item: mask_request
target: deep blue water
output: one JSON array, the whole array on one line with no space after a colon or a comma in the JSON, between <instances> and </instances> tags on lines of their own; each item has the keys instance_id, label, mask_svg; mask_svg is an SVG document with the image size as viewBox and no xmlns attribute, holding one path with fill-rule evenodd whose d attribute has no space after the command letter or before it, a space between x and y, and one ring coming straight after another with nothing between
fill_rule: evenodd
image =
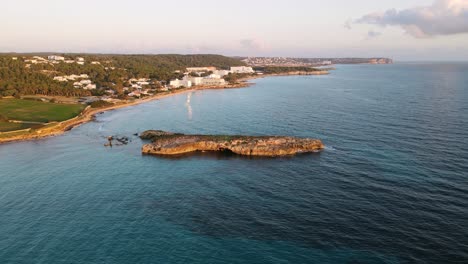
<instances>
[{"instance_id":1,"label":"deep blue water","mask_svg":"<svg viewBox=\"0 0 468 264\"><path fill-rule=\"evenodd\" d=\"M468 64L401 64L376 66L366 65L341 66L329 76L296 76L259 79L254 86L244 89L200 91L191 94L190 105L185 94L98 115L97 121L76 128L62 136L35 141L0 145L0 263L468 263ZM321 138L328 147L323 153L283 158L251 158L203 153L180 158L162 158L140 155L141 140L133 136L130 145L111 148L103 147L108 135L130 135L148 129L157 129L189 133L271 135L287 135Z\"/></svg>"}]
</instances>

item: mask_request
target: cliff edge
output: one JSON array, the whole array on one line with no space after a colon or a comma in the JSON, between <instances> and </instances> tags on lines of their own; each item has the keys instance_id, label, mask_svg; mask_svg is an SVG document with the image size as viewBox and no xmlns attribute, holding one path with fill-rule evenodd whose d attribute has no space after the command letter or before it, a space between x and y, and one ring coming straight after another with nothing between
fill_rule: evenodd
<instances>
[{"instance_id":1,"label":"cliff edge","mask_svg":"<svg viewBox=\"0 0 468 264\"><path fill-rule=\"evenodd\" d=\"M254 156L269 156L271 157L292 155L300 153L317 152L324 149L323 143L317 139L276 136L238 136L216 135L189 135L179 134L155 130L144 131L140 136L143 139L147 139L152 140L152 143L146 144L142 147L142 154L159 155L175 155L188 153L198 151L221 151L230 152L241 155Z\"/></svg>"}]
</instances>

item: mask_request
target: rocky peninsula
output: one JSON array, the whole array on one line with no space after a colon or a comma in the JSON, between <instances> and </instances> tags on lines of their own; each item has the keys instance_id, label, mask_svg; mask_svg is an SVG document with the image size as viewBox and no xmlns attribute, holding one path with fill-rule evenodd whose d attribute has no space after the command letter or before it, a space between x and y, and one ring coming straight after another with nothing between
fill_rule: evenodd
<instances>
[{"instance_id":1,"label":"rocky peninsula","mask_svg":"<svg viewBox=\"0 0 468 264\"><path fill-rule=\"evenodd\" d=\"M151 140L152 142L143 146L142 151L143 154L157 155L177 155L199 151L212 151L231 152L240 155L274 157L292 155L302 153L318 152L324 149L323 143L317 139L280 136L243 136L237 135L233 136L225 135L188 135L157 130L149 130L142 133L139 137L145 140Z\"/></svg>"}]
</instances>

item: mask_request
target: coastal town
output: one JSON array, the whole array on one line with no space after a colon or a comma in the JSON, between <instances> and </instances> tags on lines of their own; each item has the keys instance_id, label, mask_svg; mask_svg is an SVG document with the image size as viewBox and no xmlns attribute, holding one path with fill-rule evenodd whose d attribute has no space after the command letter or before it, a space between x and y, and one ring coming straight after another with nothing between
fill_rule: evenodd
<instances>
[{"instance_id":1,"label":"coastal town","mask_svg":"<svg viewBox=\"0 0 468 264\"><path fill-rule=\"evenodd\" d=\"M0 97L2 101L0 119L0 142L28 139L60 134L75 126L92 120L96 114L109 110L128 106L188 91L208 89L238 88L249 86L248 80L261 77L291 75L325 75L332 71L334 62L353 63L391 63L391 59L329 59L325 60L282 58L268 58L252 57L248 58L228 57L220 55L108 55L82 54L38 54L30 55L11 54L0 56Z\"/></svg>"},{"instance_id":2,"label":"coastal town","mask_svg":"<svg viewBox=\"0 0 468 264\"><path fill-rule=\"evenodd\" d=\"M40 73L41 77L47 76L52 81L51 86L66 87L70 90L65 93L56 88L55 94L73 95L78 103L87 104L97 101L103 101L111 103L116 103L131 99L137 99L154 95L158 93L184 88L201 88L205 87L222 88L231 85L240 78L251 77L266 74L275 75L289 72L293 73L310 72L317 69L330 70L334 64L358 63L383 64L393 63L391 59L383 58L371 58L367 59L351 58L339 58L323 59L276 57L242 57L226 58L222 65L217 67L207 64L195 67L188 62L182 67L175 67L171 69L165 69L166 74L151 74L151 70L143 75L140 70L129 68L126 63L116 63L115 57L86 56L86 55L47 54L42 56L36 55L24 56L10 56L11 61L17 62L26 70ZM7 89L2 96L17 96L15 92L11 92ZM151 69L152 65L144 63L145 70ZM32 92L46 96L51 92ZM153 66L156 70L157 66Z\"/></svg>"},{"instance_id":3,"label":"coastal town","mask_svg":"<svg viewBox=\"0 0 468 264\"><path fill-rule=\"evenodd\" d=\"M205 87L221 88L230 84L225 78L229 75L246 75L261 74L249 66L237 66L225 67L223 69L211 66L205 66L203 67L186 67L185 71L179 70L174 71L175 78L167 81L154 78L130 78L122 81L123 86L122 89L123 93L119 94L118 89L114 89L115 83L111 83L108 86L100 85L88 74L80 72L75 72L71 74L65 75L54 72L48 75L56 82L65 83L71 83L75 89L86 90L91 91L92 95L78 98L78 102L86 104L101 100L112 103L116 103L133 98L137 99L142 97L151 96L159 92L167 92L175 89L196 87L199 88ZM38 65L42 64L52 66L63 64L74 64L83 66L88 64L101 67L106 71L112 71L118 68L113 66L111 61L88 61L82 57L69 57L57 55L49 55L47 56L17 57L10 58L13 60L23 60L25 64L24 67L29 69L34 65ZM96 90L102 91L99 94ZM43 73L48 73L44 69Z\"/></svg>"}]
</instances>

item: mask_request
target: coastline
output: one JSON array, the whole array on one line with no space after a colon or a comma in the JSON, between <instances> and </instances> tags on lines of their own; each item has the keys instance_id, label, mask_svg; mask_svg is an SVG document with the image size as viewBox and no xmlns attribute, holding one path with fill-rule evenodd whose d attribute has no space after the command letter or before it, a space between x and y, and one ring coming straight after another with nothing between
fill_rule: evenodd
<instances>
[{"instance_id":1,"label":"coastline","mask_svg":"<svg viewBox=\"0 0 468 264\"><path fill-rule=\"evenodd\" d=\"M66 120L38 130L28 133L18 135L14 135L10 137L0 138L0 144L41 139L60 135L78 126L94 120L96 114L109 111L157 100L172 96L196 91L214 89L224 89L245 88L251 85L250 80L269 77L289 76L310 75L326 75L330 73L327 71L317 71L315 72L292 72L277 74L268 74L244 77L239 79L238 83L225 86L204 86L189 88L185 88L174 91L167 92L148 97L145 98L101 108L87 108L79 115L71 119Z\"/></svg>"}]
</instances>

